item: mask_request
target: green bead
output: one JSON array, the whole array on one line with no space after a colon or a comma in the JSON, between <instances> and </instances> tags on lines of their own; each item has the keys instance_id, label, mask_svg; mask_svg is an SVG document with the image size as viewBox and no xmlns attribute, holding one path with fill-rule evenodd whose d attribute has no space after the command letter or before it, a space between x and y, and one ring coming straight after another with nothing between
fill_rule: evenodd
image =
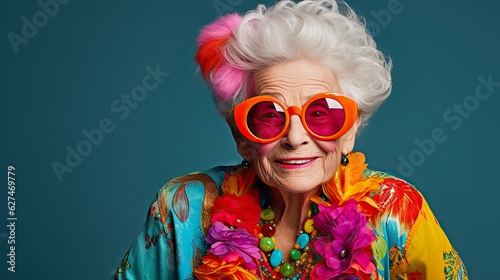
<instances>
[{"instance_id":1,"label":"green bead","mask_svg":"<svg viewBox=\"0 0 500 280\"><path fill-rule=\"evenodd\" d=\"M291 249L290 256L292 260L299 260L301 255L301 254L298 250L294 249L292 251Z\"/></svg>"},{"instance_id":2,"label":"green bead","mask_svg":"<svg viewBox=\"0 0 500 280\"><path fill-rule=\"evenodd\" d=\"M272 239L268 237L265 237L260 240L259 245L260 249L261 249L265 252L269 252L273 250L275 244L274 243Z\"/></svg>"},{"instance_id":3,"label":"green bead","mask_svg":"<svg viewBox=\"0 0 500 280\"><path fill-rule=\"evenodd\" d=\"M273 209L267 208L268 209L264 209L261 213L261 219L266 221L270 221L274 219L276 216L276 215Z\"/></svg>"},{"instance_id":4,"label":"green bead","mask_svg":"<svg viewBox=\"0 0 500 280\"><path fill-rule=\"evenodd\" d=\"M291 276L294 272L293 266L292 265L288 263L284 263L281 267L280 271L283 276L287 277Z\"/></svg>"},{"instance_id":5,"label":"green bead","mask_svg":"<svg viewBox=\"0 0 500 280\"><path fill-rule=\"evenodd\" d=\"M312 215L315 216L319 214L319 208L317 204L315 203L313 203L312 206Z\"/></svg>"}]
</instances>

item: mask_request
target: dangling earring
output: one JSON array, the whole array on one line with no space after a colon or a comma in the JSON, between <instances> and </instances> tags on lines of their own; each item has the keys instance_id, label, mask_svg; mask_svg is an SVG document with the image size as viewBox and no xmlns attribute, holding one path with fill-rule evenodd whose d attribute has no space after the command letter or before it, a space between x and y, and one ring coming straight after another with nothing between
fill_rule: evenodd
<instances>
[{"instance_id":1,"label":"dangling earring","mask_svg":"<svg viewBox=\"0 0 500 280\"><path fill-rule=\"evenodd\" d=\"M250 168L250 162L248 158L244 158L242 162L241 161L241 165L243 169L247 169Z\"/></svg>"},{"instance_id":2,"label":"dangling earring","mask_svg":"<svg viewBox=\"0 0 500 280\"><path fill-rule=\"evenodd\" d=\"M349 159L348 161L347 155L342 154L341 158L341 162L340 162L342 166L347 166L349 163Z\"/></svg>"}]
</instances>

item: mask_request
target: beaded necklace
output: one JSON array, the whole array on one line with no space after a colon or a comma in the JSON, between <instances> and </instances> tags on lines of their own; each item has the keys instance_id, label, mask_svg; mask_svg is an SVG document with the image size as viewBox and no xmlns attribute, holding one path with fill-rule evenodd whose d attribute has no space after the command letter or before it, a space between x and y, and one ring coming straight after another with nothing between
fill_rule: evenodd
<instances>
[{"instance_id":1,"label":"beaded necklace","mask_svg":"<svg viewBox=\"0 0 500 280\"><path fill-rule=\"evenodd\" d=\"M313 267L314 247L315 238L319 231L314 227L312 217L319 212L317 205L314 203L308 211L307 215L302 224L303 229L298 232L298 236L293 248L290 252L290 257L295 263L295 269L293 264L284 262L283 252L278 249L274 235L276 231L276 224L274 220L276 215L270 204L261 213L261 222L262 224L261 231L257 236L259 239L259 246L262 258L259 261L259 268L260 276L264 279L290 279L294 280L303 279L307 279ZM269 200L269 193L266 187L266 193Z\"/></svg>"}]
</instances>

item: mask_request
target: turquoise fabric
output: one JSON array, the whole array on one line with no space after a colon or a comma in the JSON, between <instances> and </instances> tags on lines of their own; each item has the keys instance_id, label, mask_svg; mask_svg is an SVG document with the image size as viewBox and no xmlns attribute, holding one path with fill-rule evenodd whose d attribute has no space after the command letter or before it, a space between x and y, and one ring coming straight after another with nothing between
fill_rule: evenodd
<instances>
[{"instance_id":1,"label":"turquoise fabric","mask_svg":"<svg viewBox=\"0 0 500 280\"><path fill-rule=\"evenodd\" d=\"M160 279L194 279L192 275L193 266L197 266L208 248L201 227L200 219L205 190L203 184L199 182L188 182L185 187L189 208L188 217L183 223L170 207L167 211L169 217L162 217L158 204L159 199L164 196L171 207L173 197L182 184L178 183L172 184L168 183L161 188L151 204L146 221L121 263L116 273L112 279L134 280L145 279L151 280ZM213 169L193 174L207 174L220 189L225 173L235 169L231 166L221 166Z\"/></svg>"}]
</instances>

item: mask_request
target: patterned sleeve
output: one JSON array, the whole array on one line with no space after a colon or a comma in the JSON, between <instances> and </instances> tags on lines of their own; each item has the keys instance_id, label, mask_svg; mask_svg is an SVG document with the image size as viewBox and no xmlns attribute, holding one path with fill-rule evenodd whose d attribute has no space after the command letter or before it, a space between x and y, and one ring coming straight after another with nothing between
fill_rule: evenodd
<instances>
[{"instance_id":1,"label":"patterned sleeve","mask_svg":"<svg viewBox=\"0 0 500 280\"><path fill-rule=\"evenodd\" d=\"M172 231L172 217L162 217L158 207L158 196L151 205L148 214L147 219L137 236L135 240L121 262L115 274L113 279L120 280L127 280L150 279L152 280L177 279L175 254L173 254L174 248L173 244L174 238Z\"/></svg>"},{"instance_id":2,"label":"patterned sleeve","mask_svg":"<svg viewBox=\"0 0 500 280\"><path fill-rule=\"evenodd\" d=\"M440 226L422 195L412 186L405 181L392 177L388 177L382 182L380 191L372 197L381 207L380 211L371 217L371 223L374 227L377 238L373 246L374 254L380 279L411 280L436 280L440 279L447 280L469 280L465 267Z\"/></svg>"},{"instance_id":3,"label":"patterned sleeve","mask_svg":"<svg viewBox=\"0 0 500 280\"><path fill-rule=\"evenodd\" d=\"M191 174L174 179L165 185L158 193L150 207L146 221L132 245L121 262L117 271L112 279L119 280L141 280L146 279L150 280L193 279L193 268L198 266L202 256L206 250L205 233L210 221L209 209L213 204L213 198L218 194L218 189L214 181L207 174Z\"/></svg>"}]
</instances>

